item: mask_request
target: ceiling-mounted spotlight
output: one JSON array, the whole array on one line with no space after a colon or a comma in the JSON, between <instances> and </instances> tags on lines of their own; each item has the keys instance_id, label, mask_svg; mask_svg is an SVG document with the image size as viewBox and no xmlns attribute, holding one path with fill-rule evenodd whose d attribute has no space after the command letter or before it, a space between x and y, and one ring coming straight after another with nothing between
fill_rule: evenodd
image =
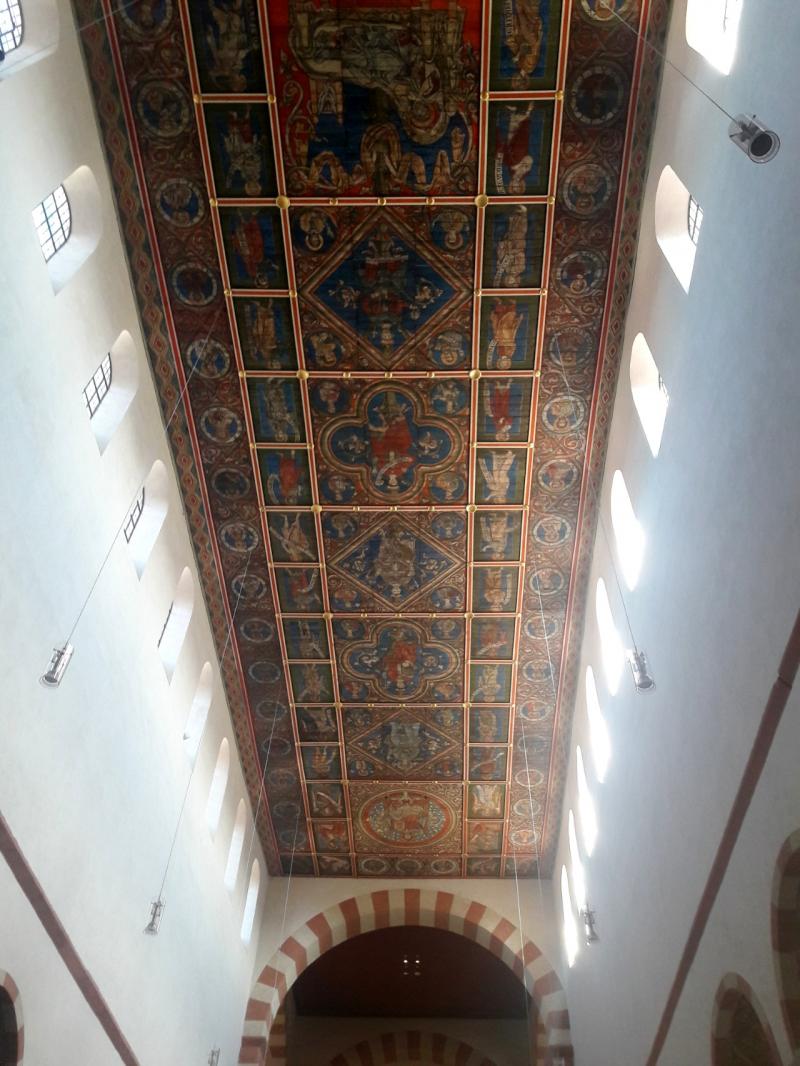
<instances>
[{"instance_id":1,"label":"ceiling-mounted spotlight","mask_svg":"<svg viewBox=\"0 0 800 1066\"><path fill-rule=\"evenodd\" d=\"M158 935L161 919L165 905L165 901L160 897L151 903L151 908L150 919L147 925L144 929L144 933L153 936Z\"/></svg>"},{"instance_id":2,"label":"ceiling-mounted spotlight","mask_svg":"<svg viewBox=\"0 0 800 1066\"><path fill-rule=\"evenodd\" d=\"M738 114L729 127L729 136L733 143L738 147L755 163L766 163L775 158L780 148L780 138L774 131L767 129L756 115Z\"/></svg>"},{"instance_id":3,"label":"ceiling-mounted spotlight","mask_svg":"<svg viewBox=\"0 0 800 1066\"><path fill-rule=\"evenodd\" d=\"M65 644L61 647L54 648L52 656L47 669L44 674L40 677L40 682L47 687L57 687L61 681L73 654L74 648L69 642L65 642Z\"/></svg>"},{"instance_id":4,"label":"ceiling-mounted spotlight","mask_svg":"<svg viewBox=\"0 0 800 1066\"><path fill-rule=\"evenodd\" d=\"M656 687L655 682L650 672L646 654L638 649L629 649L627 652L628 661L632 672L634 683L638 692L647 692L651 691Z\"/></svg>"},{"instance_id":5,"label":"ceiling-mounted spotlight","mask_svg":"<svg viewBox=\"0 0 800 1066\"><path fill-rule=\"evenodd\" d=\"M599 941L599 936L596 930L595 919L595 912L587 906L580 911L580 916L584 924L585 939L586 945L591 945Z\"/></svg>"}]
</instances>

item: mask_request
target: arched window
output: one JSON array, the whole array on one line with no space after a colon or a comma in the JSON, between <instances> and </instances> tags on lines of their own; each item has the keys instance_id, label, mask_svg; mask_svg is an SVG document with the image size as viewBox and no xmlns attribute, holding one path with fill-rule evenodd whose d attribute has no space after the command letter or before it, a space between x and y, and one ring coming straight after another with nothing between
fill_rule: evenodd
<instances>
[{"instance_id":1,"label":"arched window","mask_svg":"<svg viewBox=\"0 0 800 1066\"><path fill-rule=\"evenodd\" d=\"M0 1066L13 1066L22 1061L23 1048L22 1043L22 1034L23 1026L18 988L10 976L0 969Z\"/></svg>"},{"instance_id":2,"label":"arched window","mask_svg":"<svg viewBox=\"0 0 800 1066\"><path fill-rule=\"evenodd\" d=\"M207 823L213 835L218 827L228 780L230 764L230 752L228 739L224 737L219 748L218 755L210 786L206 811Z\"/></svg>"},{"instance_id":3,"label":"arched window","mask_svg":"<svg viewBox=\"0 0 800 1066\"><path fill-rule=\"evenodd\" d=\"M772 926L772 945L774 953L777 980L786 1030L793 1053L800 1051L800 830L790 836L781 850L775 873L771 910Z\"/></svg>"},{"instance_id":4,"label":"arched window","mask_svg":"<svg viewBox=\"0 0 800 1066\"><path fill-rule=\"evenodd\" d=\"M32 215L45 261L49 262L60 248L67 243L71 230L71 213L69 201L63 185L59 185L56 189L42 200L33 210Z\"/></svg>"},{"instance_id":5,"label":"arched window","mask_svg":"<svg viewBox=\"0 0 800 1066\"><path fill-rule=\"evenodd\" d=\"M697 250L697 245L689 230L691 194L672 168L668 166L663 170L658 184L655 203L655 225L657 241L665 257L685 292L689 291ZM695 238L699 233L699 226L693 231Z\"/></svg>"},{"instance_id":6,"label":"arched window","mask_svg":"<svg viewBox=\"0 0 800 1066\"><path fill-rule=\"evenodd\" d=\"M645 540L644 532L635 515L623 474L620 470L616 470L613 476L610 498L611 515L618 557L625 581L630 589L634 589L638 581L644 556Z\"/></svg>"},{"instance_id":7,"label":"arched window","mask_svg":"<svg viewBox=\"0 0 800 1066\"><path fill-rule=\"evenodd\" d=\"M605 778L611 755L611 744L607 725L600 706L593 669L590 665L586 670L585 681L585 688L587 712L590 730L590 736L593 758L597 779L602 783Z\"/></svg>"},{"instance_id":8,"label":"arched window","mask_svg":"<svg viewBox=\"0 0 800 1066\"><path fill-rule=\"evenodd\" d=\"M570 809L568 817L568 837L571 871L571 881L574 888L574 901L577 912L580 913L587 905L585 872L580 855L573 811Z\"/></svg>"},{"instance_id":9,"label":"arched window","mask_svg":"<svg viewBox=\"0 0 800 1066\"><path fill-rule=\"evenodd\" d=\"M98 184L89 166L80 166L55 190L36 206L31 212L54 292L58 293L81 267L98 245L102 231L102 202Z\"/></svg>"},{"instance_id":10,"label":"arched window","mask_svg":"<svg viewBox=\"0 0 800 1066\"><path fill-rule=\"evenodd\" d=\"M213 671L210 663L206 662L202 668L189 713L183 733L183 739L186 753L191 760L196 757L204 731L213 695Z\"/></svg>"},{"instance_id":11,"label":"arched window","mask_svg":"<svg viewBox=\"0 0 800 1066\"><path fill-rule=\"evenodd\" d=\"M736 51L739 27L743 4L742 0L688 0L686 18L686 35L687 43L721 73L728 74L732 68Z\"/></svg>"},{"instance_id":12,"label":"arched window","mask_svg":"<svg viewBox=\"0 0 800 1066\"><path fill-rule=\"evenodd\" d=\"M244 800L240 799L237 809L229 850L224 877L224 885L231 892L235 887L239 870L245 835L246 823L246 809Z\"/></svg>"},{"instance_id":13,"label":"arched window","mask_svg":"<svg viewBox=\"0 0 800 1066\"><path fill-rule=\"evenodd\" d=\"M59 34L58 0L0 0L0 81L24 67L40 60L53 52L58 42Z\"/></svg>"},{"instance_id":14,"label":"arched window","mask_svg":"<svg viewBox=\"0 0 800 1066\"><path fill-rule=\"evenodd\" d=\"M633 342L630 364L630 377L633 400L644 432L651 451L654 457L658 455L669 402L669 395L643 333L639 333Z\"/></svg>"},{"instance_id":15,"label":"arched window","mask_svg":"<svg viewBox=\"0 0 800 1066\"><path fill-rule=\"evenodd\" d=\"M578 927L576 921L570 891L569 879L566 866L562 864L561 879L561 888L563 923L563 932L565 949L568 966L572 967L578 955L579 947Z\"/></svg>"},{"instance_id":16,"label":"arched window","mask_svg":"<svg viewBox=\"0 0 800 1066\"><path fill-rule=\"evenodd\" d=\"M736 974L729 974L722 981L716 995L713 1019L712 1060L713 1066L782 1066L772 1032L762 1009L747 982Z\"/></svg>"},{"instance_id":17,"label":"arched window","mask_svg":"<svg viewBox=\"0 0 800 1066\"><path fill-rule=\"evenodd\" d=\"M593 799L588 784L581 748L579 745L576 749L577 777L578 804L583 842L585 851L588 856L592 855L597 842L598 830L597 817Z\"/></svg>"},{"instance_id":18,"label":"arched window","mask_svg":"<svg viewBox=\"0 0 800 1066\"><path fill-rule=\"evenodd\" d=\"M252 865L245 903L244 911L241 929L241 939L245 944L249 944L252 934L260 886L260 863L255 859Z\"/></svg>"},{"instance_id":19,"label":"arched window","mask_svg":"<svg viewBox=\"0 0 800 1066\"><path fill-rule=\"evenodd\" d=\"M104 451L132 402L138 387L138 361L134 340L126 329L116 339L109 353L102 361L83 390L84 400L91 422L91 426L101 452Z\"/></svg>"},{"instance_id":20,"label":"arched window","mask_svg":"<svg viewBox=\"0 0 800 1066\"><path fill-rule=\"evenodd\" d=\"M0 0L0 60L4 60L7 55L21 45L23 37L23 23L20 3L15 0Z\"/></svg>"},{"instance_id":21,"label":"arched window","mask_svg":"<svg viewBox=\"0 0 800 1066\"><path fill-rule=\"evenodd\" d=\"M128 517L124 528L126 538L138 577L141 577L167 515L169 483L166 465L160 460L155 460L142 487L141 493Z\"/></svg>"},{"instance_id":22,"label":"arched window","mask_svg":"<svg viewBox=\"0 0 800 1066\"><path fill-rule=\"evenodd\" d=\"M617 692L625 660L625 652L614 622L605 581L601 578L597 581L595 603L596 617L601 643L601 649L605 676L608 688L612 695Z\"/></svg>"},{"instance_id":23,"label":"arched window","mask_svg":"<svg viewBox=\"0 0 800 1066\"><path fill-rule=\"evenodd\" d=\"M172 680L179 655L187 633L193 610L194 598L194 581L187 566L182 572L178 582L173 600L170 606L158 640L158 650L168 678Z\"/></svg>"}]
</instances>

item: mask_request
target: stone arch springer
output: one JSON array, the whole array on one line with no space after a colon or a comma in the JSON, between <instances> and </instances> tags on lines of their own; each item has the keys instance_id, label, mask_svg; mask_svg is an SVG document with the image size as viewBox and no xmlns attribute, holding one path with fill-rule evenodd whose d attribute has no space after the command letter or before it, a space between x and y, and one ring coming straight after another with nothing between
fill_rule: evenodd
<instances>
[{"instance_id":1,"label":"stone arch springer","mask_svg":"<svg viewBox=\"0 0 800 1066\"><path fill-rule=\"evenodd\" d=\"M495 1061L471 1045L436 1032L415 1030L389 1032L371 1041L363 1040L338 1054L330 1060L329 1066L382 1066L390 1064L410 1062L434 1063L438 1066L496 1066Z\"/></svg>"},{"instance_id":2,"label":"stone arch springer","mask_svg":"<svg viewBox=\"0 0 800 1066\"><path fill-rule=\"evenodd\" d=\"M281 1062L280 1052L267 1058L274 1023L279 1017L286 994L303 971L325 952L352 937L385 928L409 925L443 929L465 936L489 950L509 967L531 992L544 1031L540 1055L543 1063L550 1064L557 1052L569 1065L574 1061L565 991L551 964L533 941L524 938L521 947L519 930L514 924L483 904L445 891L401 888L373 892L346 899L313 916L283 942L261 971L247 1005L239 1062L243 1066L263 1066L268 1061Z\"/></svg>"},{"instance_id":3,"label":"stone arch springer","mask_svg":"<svg viewBox=\"0 0 800 1066\"><path fill-rule=\"evenodd\" d=\"M718 987L714 1001L711 1031L711 1062L716 1066L726 1061L726 1052L730 1045L733 1019L737 1006L742 1002L746 1003L754 1015L760 1029L760 1035L768 1048L773 1061L763 1066L781 1066L781 1059L770 1023L758 998L749 983L737 973L730 972L723 977Z\"/></svg>"},{"instance_id":4,"label":"stone arch springer","mask_svg":"<svg viewBox=\"0 0 800 1066\"><path fill-rule=\"evenodd\" d=\"M798 967L800 960L800 860L800 830L796 830L785 840L777 859L773 880L771 910L771 929L775 976L784 1025L792 1052L796 1054L800 1049L800 974Z\"/></svg>"}]
</instances>

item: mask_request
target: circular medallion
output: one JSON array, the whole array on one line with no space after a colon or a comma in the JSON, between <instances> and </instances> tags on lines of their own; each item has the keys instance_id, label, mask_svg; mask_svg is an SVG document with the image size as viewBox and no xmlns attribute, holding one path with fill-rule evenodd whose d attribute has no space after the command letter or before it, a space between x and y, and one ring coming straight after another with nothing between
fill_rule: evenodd
<instances>
[{"instance_id":1,"label":"circular medallion","mask_svg":"<svg viewBox=\"0 0 800 1066\"><path fill-rule=\"evenodd\" d=\"M411 858L400 858L395 860L394 865L396 873L407 877L414 877L419 875L423 868L423 864L420 860Z\"/></svg>"},{"instance_id":2,"label":"circular medallion","mask_svg":"<svg viewBox=\"0 0 800 1066\"><path fill-rule=\"evenodd\" d=\"M332 503L346 503L350 501L355 493L355 487L352 480L342 475L334 474L320 480L320 488L323 495L326 500Z\"/></svg>"},{"instance_id":3,"label":"circular medallion","mask_svg":"<svg viewBox=\"0 0 800 1066\"><path fill-rule=\"evenodd\" d=\"M516 849L529 850L536 846L537 838L537 834L532 828L519 828L509 832L508 837L509 843Z\"/></svg>"},{"instance_id":4,"label":"circular medallion","mask_svg":"<svg viewBox=\"0 0 800 1066\"><path fill-rule=\"evenodd\" d=\"M527 722L534 723L542 722L548 719L552 714L552 707L546 704L532 700L527 700L517 707L517 714Z\"/></svg>"},{"instance_id":5,"label":"circular medallion","mask_svg":"<svg viewBox=\"0 0 800 1066\"><path fill-rule=\"evenodd\" d=\"M225 406L211 406L202 413L199 420L199 426L202 433L211 443L225 445L235 442L241 435L243 431L243 423L235 412Z\"/></svg>"},{"instance_id":6,"label":"circular medallion","mask_svg":"<svg viewBox=\"0 0 800 1066\"><path fill-rule=\"evenodd\" d=\"M152 37L160 35L167 27L173 15L173 9L172 0L148 0L148 2L125 3L117 9L125 25L136 35L142 37Z\"/></svg>"},{"instance_id":7,"label":"circular medallion","mask_svg":"<svg viewBox=\"0 0 800 1066\"><path fill-rule=\"evenodd\" d=\"M371 857L359 860L359 866L360 872L373 876L378 876L386 873L390 870L390 865L388 861L384 859L376 857Z\"/></svg>"},{"instance_id":8,"label":"circular medallion","mask_svg":"<svg viewBox=\"0 0 800 1066\"><path fill-rule=\"evenodd\" d=\"M592 358L595 350L595 343L592 335L585 331L574 329L564 329L553 334L549 343L549 354L551 359L556 366L565 370L581 366Z\"/></svg>"},{"instance_id":9,"label":"circular medallion","mask_svg":"<svg viewBox=\"0 0 800 1066\"><path fill-rule=\"evenodd\" d=\"M282 821L293 824L296 820L301 811L300 805L296 802L292 800L280 800L271 806L271 812L275 820Z\"/></svg>"},{"instance_id":10,"label":"circular medallion","mask_svg":"<svg viewBox=\"0 0 800 1066\"><path fill-rule=\"evenodd\" d=\"M285 789L295 786L297 783L297 775L291 770L284 768L276 768L268 773L268 780L274 787Z\"/></svg>"},{"instance_id":11,"label":"circular medallion","mask_svg":"<svg viewBox=\"0 0 800 1066\"><path fill-rule=\"evenodd\" d=\"M290 740L284 737L273 736L270 745L268 737L262 745L262 749L266 752L270 752L270 756L279 757L285 757L291 754L292 750L292 744Z\"/></svg>"},{"instance_id":12,"label":"circular medallion","mask_svg":"<svg viewBox=\"0 0 800 1066\"><path fill-rule=\"evenodd\" d=\"M136 109L146 131L155 137L165 140L171 140L179 136L187 129L191 116L191 111L188 99L180 87L168 81L155 80L143 84L139 90L136 102Z\"/></svg>"},{"instance_id":13,"label":"circular medallion","mask_svg":"<svg viewBox=\"0 0 800 1066\"><path fill-rule=\"evenodd\" d=\"M317 330L304 335L304 344L307 362L311 366L320 369L332 369L338 365L344 355L341 343L334 334L326 330Z\"/></svg>"},{"instance_id":14,"label":"circular medallion","mask_svg":"<svg viewBox=\"0 0 800 1066\"><path fill-rule=\"evenodd\" d=\"M523 678L528 681L534 683L545 683L552 684L554 677L554 671L549 661L545 660L535 661L536 660L525 663L522 669Z\"/></svg>"},{"instance_id":15,"label":"circular medallion","mask_svg":"<svg viewBox=\"0 0 800 1066\"><path fill-rule=\"evenodd\" d=\"M226 499L240 499L244 497L250 492L251 486L250 480L246 473L234 467L222 467L215 471L211 478L211 486L214 492L219 496Z\"/></svg>"},{"instance_id":16,"label":"circular medallion","mask_svg":"<svg viewBox=\"0 0 800 1066\"><path fill-rule=\"evenodd\" d=\"M463 535L466 527L465 519L460 515L454 512L445 512L437 515L433 520L431 524L431 530L437 537L443 540L451 540Z\"/></svg>"},{"instance_id":17,"label":"circular medallion","mask_svg":"<svg viewBox=\"0 0 800 1066\"><path fill-rule=\"evenodd\" d=\"M328 213L317 208L307 208L293 213L292 223L293 237L293 244L300 252L304 251L316 254L326 251L332 244L336 237L337 229L333 217Z\"/></svg>"},{"instance_id":18,"label":"circular medallion","mask_svg":"<svg viewBox=\"0 0 800 1066\"><path fill-rule=\"evenodd\" d=\"M570 394L553 397L542 409L542 423L551 434L562 435L574 432L580 428L584 423L586 415L586 405L583 400ZM577 467L570 463L565 462L561 466L574 468L575 479L577 477ZM550 466L555 467L556 463Z\"/></svg>"},{"instance_id":19,"label":"circular medallion","mask_svg":"<svg viewBox=\"0 0 800 1066\"><path fill-rule=\"evenodd\" d=\"M241 553L247 553L257 546L259 542L259 534L255 527L248 523L241 521L231 521L220 528L219 535L223 545L228 550Z\"/></svg>"},{"instance_id":20,"label":"circular medallion","mask_svg":"<svg viewBox=\"0 0 800 1066\"><path fill-rule=\"evenodd\" d=\"M439 876L450 876L460 874L460 864L458 860L450 858L438 858L431 860L429 865L431 872Z\"/></svg>"},{"instance_id":21,"label":"circular medallion","mask_svg":"<svg viewBox=\"0 0 800 1066\"><path fill-rule=\"evenodd\" d=\"M271 622L261 618L250 618L241 622L239 626L239 631L243 639L251 643L264 643L272 641L276 632Z\"/></svg>"},{"instance_id":22,"label":"circular medallion","mask_svg":"<svg viewBox=\"0 0 800 1066\"><path fill-rule=\"evenodd\" d=\"M444 369L453 369L466 364L470 350L468 339L465 335L455 330L446 330L433 338L429 345L429 353L434 365Z\"/></svg>"},{"instance_id":23,"label":"circular medallion","mask_svg":"<svg viewBox=\"0 0 800 1066\"><path fill-rule=\"evenodd\" d=\"M581 5L586 16L593 21L602 22L618 22L614 12L622 18L632 9L632 0L581 0Z\"/></svg>"},{"instance_id":24,"label":"circular medallion","mask_svg":"<svg viewBox=\"0 0 800 1066\"><path fill-rule=\"evenodd\" d=\"M294 852L307 846L308 841L304 829L300 828L299 823L292 828L281 830L278 834L279 844L285 849Z\"/></svg>"},{"instance_id":25,"label":"circular medallion","mask_svg":"<svg viewBox=\"0 0 800 1066\"><path fill-rule=\"evenodd\" d=\"M564 543L572 535L572 526L566 519L557 515L546 515L536 523L533 529L533 535L539 544L550 546Z\"/></svg>"},{"instance_id":26,"label":"circular medallion","mask_svg":"<svg viewBox=\"0 0 800 1066\"><path fill-rule=\"evenodd\" d=\"M556 595L564 590L566 586L566 579L561 571L553 567L541 567L528 576L528 586L535 595L545 598Z\"/></svg>"},{"instance_id":27,"label":"circular medallion","mask_svg":"<svg viewBox=\"0 0 800 1066\"><path fill-rule=\"evenodd\" d=\"M436 610L441 611L448 611L459 610L463 608L463 594L461 590L452 586L440 586L431 593L431 601Z\"/></svg>"},{"instance_id":28,"label":"circular medallion","mask_svg":"<svg viewBox=\"0 0 800 1066\"><path fill-rule=\"evenodd\" d=\"M205 214L205 205L203 195L198 186L184 178L168 179L160 185L155 194L155 201L159 214L168 222L181 228L189 228L201 221Z\"/></svg>"},{"instance_id":29,"label":"circular medallion","mask_svg":"<svg viewBox=\"0 0 800 1066\"><path fill-rule=\"evenodd\" d=\"M358 816L361 827L368 836L382 844L394 847L427 847L441 840L451 831L455 823L455 813L448 803L437 796L411 788L403 788L383 792L366 801L361 808Z\"/></svg>"},{"instance_id":30,"label":"circular medallion","mask_svg":"<svg viewBox=\"0 0 800 1066\"><path fill-rule=\"evenodd\" d=\"M577 464L568 460L558 459L553 459L541 465L537 473L537 482L546 493L556 496L561 495L578 485L579 471Z\"/></svg>"},{"instance_id":31,"label":"circular medallion","mask_svg":"<svg viewBox=\"0 0 800 1066\"><path fill-rule=\"evenodd\" d=\"M189 344L186 350L186 362L191 372L210 380L216 380L223 377L228 373L231 363L231 356L229 350L220 342L214 339L198 338Z\"/></svg>"},{"instance_id":32,"label":"circular medallion","mask_svg":"<svg viewBox=\"0 0 800 1066\"><path fill-rule=\"evenodd\" d=\"M523 819L532 818L541 813L541 803L530 796L524 796L514 802L512 809L516 816ZM544 779L543 774L537 770L520 770L515 775L515 781L523 787L528 788L542 783Z\"/></svg>"},{"instance_id":33,"label":"circular medallion","mask_svg":"<svg viewBox=\"0 0 800 1066\"><path fill-rule=\"evenodd\" d=\"M523 628L526 635L532 640L549 640L555 638L560 631L561 627L560 619L550 614L535 611L525 622Z\"/></svg>"},{"instance_id":34,"label":"circular medallion","mask_svg":"<svg viewBox=\"0 0 800 1066\"><path fill-rule=\"evenodd\" d=\"M434 409L440 414L447 415L457 414L467 405L469 396L468 388L463 381L450 379L439 383L434 387L430 395Z\"/></svg>"},{"instance_id":35,"label":"circular medallion","mask_svg":"<svg viewBox=\"0 0 800 1066\"><path fill-rule=\"evenodd\" d=\"M517 738L515 744L515 748L523 757L534 757L542 754L547 751L548 745L548 741L546 737L538 735L520 734Z\"/></svg>"},{"instance_id":36,"label":"circular medallion","mask_svg":"<svg viewBox=\"0 0 800 1066\"><path fill-rule=\"evenodd\" d=\"M285 705L272 699L264 699L255 705L255 714L260 720L269 724L279 722L286 718L288 711Z\"/></svg>"},{"instance_id":37,"label":"circular medallion","mask_svg":"<svg viewBox=\"0 0 800 1066\"><path fill-rule=\"evenodd\" d=\"M248 675L254 682L262 684L274 684L281 678L281 667L275 663L268 660L263 660L252 663L248 669Z\"/></svg>"},{"instance_id":38,"label":"circular medallion","mask_svg":"<svg viewBox=\"0 0 800 1066\"><path fill-rule=\"evenodd\" d=\"M267 592L267 586L265 581L257 575L244 573L235 576L231 582L231 589L234 596L244 602L254 602L263 598Z\"/></svg>"},{"instance_id":39,"label":"circular medallion","mask_svg":"<svg viewBox=\"0 0 800 1066\"><path fill-rule=\"evenodd\" d=\"M444 471L433 478L431 482L431 493L436 500L444 504L456 502L462 499L466 491L466 480L452 470Z\"/></svg>"},{"instance_id":40,"label":"circular medallion","mask_svg":"<svg viewBox=\"0 0 800 1066\"><path fill-rule=\"evenodd\" d=\"M209 305L216 297L218 290L218 284L215 275L209 268L199 261L188 261L175 266L170 274L170 282L172 289L179 300L187 306L197 307Z\"/></svg>"},{"instance_id":41,"label":"circular medallion","mask_svg":"<svg viewBox=\"0 0 800 1066\"><path fill-rule=\"evenodd\" d=\"M598 63L584 69L576 78L569 93L570 109L576 121L582 124L596 127L609 125L621 114L626 98L626 77L620 69L609 64Z\"/></svg>"},{"instance_id":42,"label":"circular medallion","mask_svg":"<svg viewBox=\"0 0 800 1066\"><path fill-rule=\"evenodd\" d=\"M358 528L356 521L350 516L344 513L337 512L332 514L326 514L323 519L323 530L326 537L332 540L341 541L345 541L351 539L355 534Z\"/></svg>"},{"instance_id":43,"label":"circular medallion","mask_svg":"<svg viewBox=\"0 0 800 1066\"><path fill-rule=\"evenodd\" d=\"M578 163L565 172L561 187L561 198L568 211L581 218L590 218L600 213L607 205L615 189L615 181L613 175L603 166L593 163Z\"/></svg>"},{"instance_id":44,"label":"circular medallion","mask_svg":"<svg viewBox=\"0 0 800 1066\"><path fill-rule=\"evenodd\" d=\"M602 256L594 252L587 250L568 255L559 265L557 275L560 286L571 295L577 297L582 297L598 289L604 281L606 276L606 263Z\"/></svg>"},{"instance_id":45,"label":"circular medallion","mask_svg":"<svg viewBox=\"0 0 800 1066\"><path fill-rule=\"evenodd\" d=\"M431 632L434 638L447 642L448 641L459 640L463 639L463 623L460 619L446 618L444 619L437 619L432 623Z\"/></svg>"}]
</instances>

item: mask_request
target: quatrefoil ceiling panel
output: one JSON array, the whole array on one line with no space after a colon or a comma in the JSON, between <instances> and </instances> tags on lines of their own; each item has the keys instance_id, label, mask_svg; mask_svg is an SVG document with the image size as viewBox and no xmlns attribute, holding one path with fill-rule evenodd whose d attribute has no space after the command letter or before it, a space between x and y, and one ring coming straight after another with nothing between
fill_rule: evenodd
<instances>
[{"instance_id":1,"label":"quatrefoil ceiling panel","mask_svg":"<svg viewBox=\"0 0 800 1066\"><path fill-rule=\"evenodd\" d=\"M270 869L304 875L503 877L550 873L561 809L597 490L617 369L658 74L635 32L664 33L667 0L523 0L341 0L158 0L121 5L74 0L154 375L165 415L179 406L169 430L242 759Z\"/></svg>"}]
</instances>

